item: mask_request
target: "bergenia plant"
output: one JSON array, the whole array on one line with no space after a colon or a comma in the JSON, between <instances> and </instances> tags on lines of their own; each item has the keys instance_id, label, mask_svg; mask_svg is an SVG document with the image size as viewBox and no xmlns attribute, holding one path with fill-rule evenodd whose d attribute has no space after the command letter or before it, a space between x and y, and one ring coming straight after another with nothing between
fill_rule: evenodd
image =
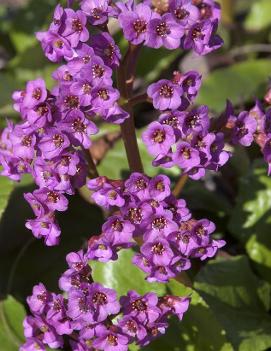
<instances>
[{"instance_id":1,"label":"bergenia plant","mask_svg":"<svg viewBox=\"0 0 271 351\"><path fill-rule=\"evenodd\" d=\"M225 113L216 118L211 118L208 106L195 103L202 81L202 75L196 71L174 71L170 76L154 82L140 95L135 94L133 86L136 76L136 65L143 45L154 50L162 47L171 50L190 50L195 55L205 55L221 47L224 43L216 32L221 16L220 6L213 0L171 0L165 1L147 0L141 1L81 0L68 2L67 7L57 6L52 17L52 21L48 29L35 34L47 59L59 65L52 74L56 84L50 91L41 76L27 83L25 89L13 93L14 108L21 116L21 123L8 122L0 137L0 151L1 175L19 182L24 174L31 174L37 189L24 195L25 201L33 208L33 217L26 220L26 226L36 239L42 239L45 247L58 245L61 239L61 227L56 219L56 212L67 211L70 196L85 185L89 188L92 201L105 210L106 218L99 234L91 237L83 250L67 254L67 269L58 280L62 293L48 291L42 282L33 287L33 293L28 298L29 314L23 323L26 340L19 351L33 351L64 348L75 351L126 351L132 343L144 347L166 332L173 314L181 321L185 312L189 313L190 296L157 295L152 289L153 282L164 284L173 279L180 280L196 261L203 261L213 257L225 244L224 240L212 237L216 226L209 218L195 218L179 195L188 177L197 182L209 171L218 172L229 160L236 145L247 147L254 142L259 145L271 173L271 110L265 111L259 100L253 109L236 114L230 101L226 103ZM90 149L94 135L98 134L102 121L120 125L131 174L124 179L111 179L105 174L98 174ZM134 255L130 263L144 272L146 281L150 284L149 292L143 295L132 289L124 296L118 296L116 291L95 281L92 275L92 266L95 260L105 264L119 259L119 251L133 248ZM134 107L142 102L152 104L157 113L157 118L149 124L142 135L144 146L153 159L152 166L161 169L177 168L181 177L173 189L169 177L162 172L152 177L144 172L137 142L133 113ZM128 48L123 55L113 36L111 22L119 27Z\"/></svg>"}]
</instances>

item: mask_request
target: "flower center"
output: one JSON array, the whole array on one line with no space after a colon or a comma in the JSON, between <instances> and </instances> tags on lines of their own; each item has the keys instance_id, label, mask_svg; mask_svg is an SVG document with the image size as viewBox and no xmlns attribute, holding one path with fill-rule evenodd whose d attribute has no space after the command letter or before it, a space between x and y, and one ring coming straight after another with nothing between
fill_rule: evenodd
<instances>
[{"instance_id":1,"label":"flower center","mask_svg":"<svg viewBox=\"0 0 271 351\"><path fill-rule=\"evenodd\" d=\"M167 224L167 220L163 217L159 217L155 218L152 222L152 228L157 230L161 230L165 228Z\"/></svg>"},{"instance_id":2,"label":"flower center","mask_svg":"<svg viewBox=\"0 0 271 351\"><path fill-rule=\"evenodd\" d=\"M64 42L60 39L56 40L54 43L55 47L60 48L58 49L62 49L64 45Z\"/></svg>"},{"instance_id":3,"label":"flower center","mask_svg":"<svg viewBox=\"0 0 271 351\"><path fill-rule=\"evenodd\" d=\"M53 142L56 147L59 148L63 145L64 141L64 138L59 134L55 134L53 137Z\"/></svg>"},{"instance_id":4,"label":"flower center","mask_svg":"<svg viewBox=\"0 0 271 351\"><path fill-rule=\"evenodd\" d=\"M158 36L163 37L167 37L171 32L169 27L166 22L162 21L159 25L156 26L156 32Z\"/></svg>"},{"instance_id":5,"label":"flower center","mask_svg":"<svg viewBox=\"0 0 271 351\"><path fill-rule=\"evenodd\" d=\"M101 17L102 13L102 9L100 8L93 8L91 12L93 17L97 20L99 20Z\"/></svg>"},{"instance_id":6,"label":"flower center","mask_svg":"<svg viewBox=\"0 0 271 351\"><path fill-rule=\"evenodd\" d=\"M105 101L109 99L109 97L108 90L106 89L102 89L98 91L98 95L101 99Z\"/></svg>"},{"instance_id":7,"label":"flower center","mask_svg":"<svg viewBox=\"0 0 271 351\"><path fill-rule=\"evenodd\" d=\"M118 340L117 336L111 334L107 336L107 340L109 344L113 346L117 346L118 344L117 340L118 342Z\"/></svg>"},{"instance_id":8,"label":"flower center","mask_svg":"<svg viewBox=\"0 0 271 351\"><path fill-rule=\"evenodd\" d=\"M123 226L122 222L118 219L114 221L111 226L113 230L115 230L121 232L123 230Z\"/></svg>"},{"instance_id":9,"label":"flower center","mask_svg":"<svg viewBox=\"0 0 271 351\"><path fill-rule=\"evenodd\" d=\"M84 63L85 64L89 63L89 62L91 58L89 55L87 55L82 58L82 59Z\"/></svg>"},{"instance_id":10,"label":"flower center","mask_svg":"<svg viewBox=\"0 0 271 351\"><path fill-rule=\"evenodd\" d=\"M135 300L132 304L132 309L137 311L139 312L146 311L147 309L147 305L142 299L139 299Z\"/></svg>"},{"instance_id":11,"label":"flower center","mask_svg":"<svg viewBox=\"0 0 271 351\"><path fill-rule=\"evenodd\" d=\"M83 26L80 20L78 19L73 19L72 24L72 29L76 32L81 33L83 30Z\"/></svg>"},{"instance_id":12,"label":"flower center","mask_svg":"<svg viewBox=\"0 0 271 351\"><path fill-rule=\"evenodd\" d=\"M59 201L60 197L56 192L52 191L51 191L47 193L47 200L50 202L57 203Z\"/></svg>"},{"instance_id":13,"label":"flower center","mask_svg":"<svg viewBox=\"0 0 271 351\"><path fill-rule=\"evenodd\" d=\"M137 328L136 324L133 320L129 320L128 322L127 320L126 326L129 332L132 332L130 333L136 334L137 330Z\"/></svg>"},{"instance_id":14,"label":"flower center","mask_svg":"<svg viewBox=\"0 0 271 351\"><path fill-rule=\"evenodd\" d=\"M93 78L101 78L104 74L105 70L104 69L101 65L97 64L96 64L92 66L92 74Z\"/></svg>"},{"instance_id":15,"label":"flower center","mask_svg":"<svg viewBox=\"0 0 271 351\"><path fill-rule=\"evenodd\" d=\"M115 52L115 49L113 44L111 44L106 48L105 47L104 52L105 56L111 60L112 60Z\"/></svg>"},{"instance_id":16,"label":"flower center","mask_svg":"<svg viewBox=\"0 0 271 351\"><path fill-rule=\"evenodd\" d=\"M188 148L186 147L184 147L182 148L180 153L181 153L184 159L190 159L191 157L191 150Z\"/></svg>"},{"instance_id":17,"label":"flower center","mask_svg":"<svg viewBox=\"0 0 271 351\"><path fill-rule=\"evenodd\" d=\"M203 32L202 34L202 29L200 25L196 25L192 31L192 39L195 40L203 40L204 36Z\"/></svg>"},{"instance_id":18,"label":"flower center","mask_svg":"<svg viewBox=\"0 0 271 351\"><path fill-rule=\"evenodd\" d=\"M159 181L155 184L155 188L159 191L163 192L165 190L165 186L163 182L164 181Z\"/></svg>"},{"instance_id":19,"label":"flower center","mask_svg":"<svg viewBox=\"0 0 271 351\"><path fill-rule=\"evenodd\" d=\"M37 100L41 100L40 99L42 95L42 90L40 88L36 88L36 90L35 88L32 94L32 97Z\"/></svg>"},{"instance_id":20,"label":"flower center","mask_svg":"<svg viewBox=\"0 0 271 351\"><path fill-rule=\"evenodd\" d=\"M78 302L78 306L81 313L87 313L89 310L89 308L84 298L80 298Z\"/></svg>"},{"instance_id":21,"label":"flower center","mask_svg":"<svg viewBox=\"0 0 271 351\"><path fill-rule=\"evenodd\" d=\"M38 107L36 110L37 114L40 116L42 116L48 113L49 112L49 108L44 104L39 106Z\"/></svg>"},{"instance_id":22,"label":"flower center","mask_svg":"<svg viewBox=\"0 0 271 351\"><path fill-rule=\"evenodd\" d=\"M82 122L80 118L78 118L74 120L72 124L72 127L76 133L77 132L84 133L86 130L86 125Z\"/></svg>"},{"instance_id":23,"label":"flower center","mask_svg":"<svg viewBox=\"0 0 271 351\"><path fill-rule=\"evenodd\" d=\"M163 143L165 140L166 136L164 131L162 130L156 130L152 135L152 140L157 143Z\"/></svg>"},{"instance_id":24,"label":"flower center","mask_svg":"<svg viewBox=\"0 0 271 351\"><path fill-rule=\"evenodd\" d=\"M92 298L92 302L95 304L101 305L105 305L107 302L107 297L104 293L100 292L96 292L96 294L95 292Z\"/></svg>"},{"instance_id":25,"label":"flower center","mask_svg":"<svg viewBox=\"0 0 271 351\"><path fill-rule=\"evenodd\" d=\"M168 84L164 84L163 87L162 85L159 91L159 95L164 97L167 98L171 98L173 95L174 89L170 86Z\"/></svg>"},{"instance_id":26,"label":"flower center","mask_svg":"<svg viewBox=\"0 0 271 351\"><path fill-rule=\"evenodd\" d=\"M146 21L141 19L137 19L137 20L133 22L133 27L138 36L143 33L145 33L147 29L147 25Z\"/></svg>"},{"instance_id":27,"label":"flower center","mask_svg":"<svg viewBox=\"0 0 271 351\"><path fill-rule=\"evenodd\" d=\"M189 116L187 120L188 125L192 128L193 127L194 127L199 123L200 117L198 114L194 114L190 116Z\"/></svg>"},{"instance_id":28,"label":"flower center","mask_svg":"<svg viewBox=\"0 0 271 351\"><path fill-rule=\"evenodd\" d=\"M147 188L147 184L145 180L142 178L141 178L137 180L136 183L136 188L139 190L143 190Z\"/></svg>"},{"instance_id":29,"label":"flower center","mask_svg":"<svg viewBox=\"0 0 271 351\"><path fill-rule=\"evenodd\" d=\"M32 136L24 136L21 142L21 145L26 147L30 147L32 143Z\"/></svg>"},{"instance_id":30,"label":"flower center","mask_svg":"<svg viewBox=\"0 0 271 351\"><path fill-rule=\"evenodd\" d=\"M205 3L202 3L198 5L198 7L200 11L200 15L201 19L210 19L208 18L212 17L212 7L209 5Z\"/></svg>"},{"instance_id":31,"label":"flower center","mask_svg":"<svg viewBox=\"0 0 271 351\"><path fill-rule=\"evenodd\" d=\"M135 224L140 224L142 220L142 218L143 218L141 209L137 208L130 208L128 212L128 217L131 222Z\"/></svg>"},{"instance_id":32,"label":"flower center","mask_svg":"<svg viewBox=\"0 0 271 351\"><path fill-rule=\"evenodd\" d=\"M92 89L90 84L86 83L84 83L82 87L84 94L88 94L89 95L90 94Z\"/></svg>"},{"instance_id":33,"label":"flower center","mask_svg":"<svg viewBox=\"0 0 271 351\"><path fill-rule=\"evenodd\" d=\"M74 109L78 108L80 104L79 105L79 100L78 96L72 95L68 95L70 96L67 96L64 100L65 105L70 108L73 109Z\"/></svg>"},{"instance_id":34,"label":"flower center","mask_svg":"<svg viewBox=\"0 0 271 351\"><path fill-rule=\"evenodd\" d=\"M152 250L151 248L152 253L156 254L157 255L162 255L164 253L165 249L163 245L160 242L152 246Z\"/></svg>"},{"instance_id":35,"label":"flower center","mask_svg":"<svg viewBox=\"0 0 271 351\"><path fill-rule=\"evenodd\" d=\"M180 7L176 9L175 8L174 13L175 17L179 20L182 20L186 18L189 14L190 13L183 8Z\"/></svg>"}]
</instances>

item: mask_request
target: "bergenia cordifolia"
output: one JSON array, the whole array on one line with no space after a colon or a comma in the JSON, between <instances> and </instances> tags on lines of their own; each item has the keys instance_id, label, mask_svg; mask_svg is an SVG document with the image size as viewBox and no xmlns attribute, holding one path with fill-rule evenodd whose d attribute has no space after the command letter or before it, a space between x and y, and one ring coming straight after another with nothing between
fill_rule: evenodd
<instances>
[{"instance_id":1,"label":"bergenia cordifolia","mask_svg":"<svg viewBox=\"0 0 271 351\"><path fill-rule=\"evenodd\" d=\"M35 286L32 294L27 300L31 313L24 321L25 343L19 350L28 351L62 348L68 346L75 351L126 351L132 342L144 347L167 330L169 315L175 315L181 320L189 305L189 297L157 296L153 291L142 296L132 290L119 298L116 291L93 281L90 261L107 262L118 259L119 251L134 247L135 253L131 262L145 273L147 281L165 283L191 267L191 260L205 260L215 255L226 242L212 238L216 225L208 219L195 219L187 208L186 203L172 192L170 179L162 174L151 178L144 173L138 149L131 107L142 101L152 102L160 117L148 125L142 137L148 151L154 157L153 165L168 168L176 165L182 170L181 183L188 176L195 180L203 177L207 170L218 171L230 158L229 145L250 146L254 140L260 147L271 172L271 110L266 111L258 100L253 109L235 114L231 103L227 102L226 111L218 118L210 119L208 106L194 104L201 85L202 77L197 71L173 72L172 77L164 77L148 86L145 94L132 96L136 62L142 46L154 49L163 47L172 50L192 50L195 55L204 55L221 47L223 42L216 32L220 18L220 6L213 0L175 0L163 1L149 0L139 1L80 0L68 2L68 8L57 5L48 31L35 33L45 55L50 61L62 63L51 76L57 83L52 90L47 89L42 77L28 82L24 90L13 92L14 108L23 120L17 124L10 122L0 135L0 154L1 174L19 182L23 174L31 174L38 188L24 197L34 211L34 218L27 220L26 225L37 239L43 239L47 246L58 245L62 231L56 220L56 211L67 211L68 197L87 184L92 194L92 200L111 214L101 228L101 234L90 238L87 249L67 255L68 268L59 279L59 287L65 294L50 293L42 283ZM91 136L100 132L95 121L120 124L131 173L127 179L113 180L98 174L90 154ZM129 46L123 60L119 47L110 33L108 24L112 19L118 24ZM114 72L117 77L115 85Z\"/></svg>"}]
</instances>

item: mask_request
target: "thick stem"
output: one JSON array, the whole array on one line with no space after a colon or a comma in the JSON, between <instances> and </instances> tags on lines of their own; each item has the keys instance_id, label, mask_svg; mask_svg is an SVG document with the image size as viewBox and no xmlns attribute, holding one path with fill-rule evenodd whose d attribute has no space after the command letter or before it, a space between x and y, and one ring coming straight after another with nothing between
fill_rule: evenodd
<instances>
[{"instance_id":1,"label":"thick stem","mask_svg":"<svg viewBox=\"0 0 271 351\"><path fill-rule=\"evenodd\" d=\"M142 163L137 142L135 127L134 123L134 119L132 106L129 103L122 107L129 113L130 117L125 120L121 127L122 136L124 143L129 165L130 170L133 172L144 172ZM128 50L117 72L117 78L118 88L120 92L123 99L128 100L131 98L132 94L134 78L136 62L138 54L139 47L134 46L130 45Z\"/></svg>"},{"instance_id":2,"label":"thick stem","mask_svg":"<svg viewBox=\"0 0 271 351\"><path fill-rule=\"evenodd\" d=\"M188 176L186 174L182 174L175 186L174 191L173 189L172 193L176 198L178 198L186 183L188 179Z\"/></svg>"},{"instance_id":3,"label":"thick stem","mask_svg":"<svg viewBox=\"0 0 271 351\"><path fill-rule=\"evenodd\" d=\"M97 169L91 154L89 150L82 150L84 151L84 155L88 164L88 174L89 178L94 179L92 178L97 178L99 175Z\"/></svg>"}]
</instances>

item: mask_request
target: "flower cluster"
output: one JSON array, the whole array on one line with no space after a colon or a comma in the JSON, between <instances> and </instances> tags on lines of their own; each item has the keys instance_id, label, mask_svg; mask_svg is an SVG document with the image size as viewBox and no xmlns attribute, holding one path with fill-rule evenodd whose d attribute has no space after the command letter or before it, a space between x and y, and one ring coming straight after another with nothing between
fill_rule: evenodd
<instances>
[{"instance_id":1,"label":"flower cluster","mask_svg":"<svg viewBox=\"0 0 271 351\"><path fill-rule=\"evenodd\" d=\"M133 173L125 182L108 180L105 176L88 181L88 186L93 192L92 197L97 204L108 209L120 209L117 213L110 217L102 227L102 232L100 236L91 238L86 255L88 259L104 262L118 259L118 250L134 245L135 241L141 244L139 253L134 256L133 263L146 273L148 282L154 281L165 282L174 277L180 272L191 268L191 258L199 258L203 260L214 256L219 248L225 245L224 240L214 240L211 236L215 229L215 225L210 221L206 219L197 220L192 218L184 200L175 198L170 191L170 179L162 174L151 179L141 173Z\"/></svg>"},{"instance_id":2,"label":"flower cluster","mask_svg":"<svg viewBox=\"0 0 271 351\"><path fill-rule=\"evenodd\" d=\"M256 101L255 106L248 111L241 111L237 117L235 114L232 104L228 101L225 113L221 117L219 121L222 127L228 135L229 139L234 145L238 144L247 147L251 145L254 142L259 145L263 154L264 158L268 165L268 174L271 175L271 109L269 108L265 110L263 105L260 101Z\"/></svg>"},{"instance_id":3,"label":"flower cluster","mask_svg":"<svg viewBox=\"0 0 271 351\"><path fill-rule=\"evenodd\" d=\"M146 0L136 5L134 1L128 1L124 4L119 2L115 5L119 8L118 20L126 39L134 45L143 44L151 48L157 48L164 47L171 50L179 48L187 50L193 49L198 55L203 55L219 48L223 43L222 39L216 34L217 26L220 16L220 8L217 2L210 0L205 1L177 0L162 1L152 0Z\"/></svg>"},{"instance_id":4,"label":"flower cluster","mask_svg":"<svg viewBox=\"0 0 271 351\"><path fill-rule=\"evenodd\" d=\"M150 85L147 92L153 103L154 107L162 112L157 121L150 123L145 132L143 133L142 138L150 154L155 157L153 165L169 168L175 165L179 166L184 173L188 174L191 179L198 179L204 176L207 169L216 171L228 161L230 154L224 150L224 134L220 132L211 131L211 128L208 107L204 105L192 108L192 104L198 93L201 83L201 77L196 71L190 71L183 74L179 72L174 72L172 81L164 79Z\"/></svg>"},{"instance_id":5,"label":"flower cluster","mask_svg":"<svg viewBox=\"0 0 271 351\"><path fill-rule=\"evenodd\" d=\"M87 166L82 149L88 149L91 145L90 136L97 133L98 129L93 121L93 117L100 116L105 120L112 123L121 123L129 116L117 103L119 92L113 87L112 74L112 68L119 64L120 55L119 50L108 33L100 33L92 37L91 46L84 43L90 37L86 28L86 15L81 11L74 12L70 9L63 10L62 6L57 6L54 15L54 19L48 32L36 34L42 43L46 56L53 61L63 58L70 61L53 72L53 78L57 81L57 85L51 92L47 89L44 81L40 78L33 81L29 81L23 91L17 91L13 94L14 108L21 115L22 123L16 125L9 123L0 136L0 163L3 167L1 174L19 182L23 173L30 173L39 188L32 193L25 194L25 198L33 209L36 218L28 221L26 225L33 233L36 238L44 238L45 244L49 246L58 244L61 231L55 218L54 211L65 211L69 205L65 194L71 195L86 183ZM68 45L72 45L72 50L67 50Z\"/></svg>"},{"instance_id":6,"label":"flower cluster","mask_svg":"<svg viewBox=\"0 0 271 351\"><path fill-rule=\"evenodd\" d=\"M40 283L33 288L33 293L27 300L32 315L27 316L24 321L24 332L27 342L21 346L20 351L29 351L36 350L45 351L47 346L53 349L60 348L68 345L74 351L92 351L97 350L114 351L127 351L130 343L136 343L142 347L165 332L168 327L168 319L169 315L175 315L181 320L189 305L189 297L168 296L160 297L151 292L141 296L135 291L129 291L126 296L122 296L119 300L115 291L92 281L91 271L83 251L67 254L67 261L69 268L61 277L59 283L61 289L66 292L66 296L49 292L44 285Z\"/></svg>"}]
</instances>

